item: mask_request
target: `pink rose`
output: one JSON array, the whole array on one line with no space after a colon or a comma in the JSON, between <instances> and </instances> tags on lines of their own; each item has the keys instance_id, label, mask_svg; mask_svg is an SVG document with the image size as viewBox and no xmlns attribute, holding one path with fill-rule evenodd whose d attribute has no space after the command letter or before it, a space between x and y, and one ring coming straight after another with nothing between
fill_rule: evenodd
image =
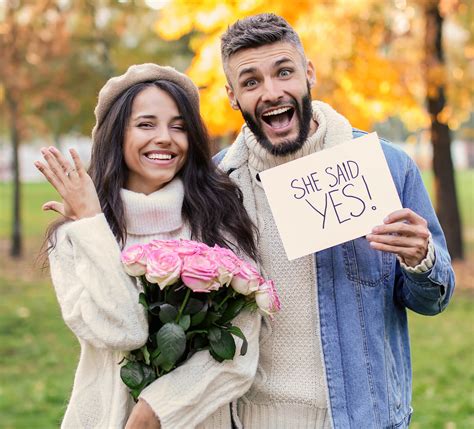
<instances>
[{"instance_id":1,"label":"pink rose","mask_svg":"<svg viewBox=\"0 0 474 429\"><path fill-rule=\"evenodd\" d=\"M272 280L267 280L267 281L259 285L258 289L255 294L255 299L258 306L261 311L267 314L271 317L273 317L273 314L280 310L281 304L276 290L274 284Z\"/></svg>"},{"instance_id":2,"label":"pink rose","mask_svg":"<svg viewBox=\"0 0 474 429\"><path fill-rule=\"evenodd\" d=\"M238 272L234 274L231 283L232 288L237 292L244 295L248 295L253 292L257 291L259 284L263 282L263 280L260 275L255 268L250 264L243 261Z\"/></svg>"},{"instance_id":3,"label":"pink rose","mask_svg":"<svg viewBox=\"0 0 474 429\"><path fill-rule=\"evenodd\" d=\"M131 246L124 250L121 254L121 260L124 265L125 272L130 275L136 277L146 274L147 256L147 245L136 244Z\"/></svg>"},{"instance_id":4,"label":"pink rose","mask_svg":"<svg viewBox=\"0 0 474 429\"><path fill-rule=\"evenodd\" d=\"M226 248L222 248L216 245L210 251L206 253L210 258L216 262L218 269L218 281L223 285L228 285L231 281L234 275L240 271L240 266L242 265L243 261L238 258L232 251Z\"/></svg>"},{"instance_id":5,"label":"pink rose","mask_svg":"<svg viewBox=\"0 0 474 429\"><path fill-rule=\"evenodd\" d=\"M176 250L181 257L193 255L202 253L210 249L205 243L193 241L191 240L186 240L182 239L177 241Z\"/></svg>"},{"instance_id":6,"label":"pink rose","mask_svg":"<svg viewBox=\"0 0 474 429\"><path fill-rule=\"evenodd\" d=\"M172 251L174 251L178 245L178 241L176 240L159 240L155 239L150 242L148 246L152 250L166 249Z\"/></svg>"},{"instance_id":7,"label":"pink rose","mask_svg":"<svg viewBox=\"0 0 474 429\"><path fill-rule=\"evenodd\" d=\"M185 285L195 292L208 292L219 289L220 285L217 280L218 271L217 270L217 265L211 258L204 256L206 255L196 253L188 256L184 256L181 277Z\"/></svg>"},{"instance_id":8,"label":"pink rose","mask_svg":"<svg viewBox=\"0 0 474 429\"><path fill-rule=\"evenodd\" d=\"M150 251L148 257L146 278L151 283L157 283L162 290L167 286L176 282L180 276L182 266L182 262L178 254L167 249L163 248L164 249L152 250Z\"/></svg>"}]
</instances>

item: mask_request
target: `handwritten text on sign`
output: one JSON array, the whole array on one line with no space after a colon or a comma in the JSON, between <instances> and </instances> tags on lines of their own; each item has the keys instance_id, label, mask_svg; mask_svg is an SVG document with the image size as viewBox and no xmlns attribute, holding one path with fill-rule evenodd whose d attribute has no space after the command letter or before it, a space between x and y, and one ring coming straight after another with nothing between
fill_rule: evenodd
<instances>
[{"instance_id":1,"label":"handwritten text on sign","mask_svg":"<svg viewBox=\"0 0 474 429\"><path fill-rule=\"evenodd\" d=\"M375 226L383 223L384 216L402 207L381 147L377 135L373 133L362 137L262 172L260 177L289 260L291 260L365 235Z\"/></svg>"}]
</instances>

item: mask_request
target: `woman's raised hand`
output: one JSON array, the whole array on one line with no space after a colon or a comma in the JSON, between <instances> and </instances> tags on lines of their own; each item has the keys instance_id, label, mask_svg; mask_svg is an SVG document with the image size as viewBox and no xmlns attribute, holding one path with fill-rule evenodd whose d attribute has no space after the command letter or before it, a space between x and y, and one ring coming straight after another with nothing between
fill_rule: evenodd
<instances>
[{"instance_id":1,"label":"woman's raised hand","mask_svg":"<svg viewBox=\"0 0 474 429\"><path fill-rule=\"evenodd\" d=\"M46 163L36 161L35 166L58 192L63 200L63 204L56 201L49 201L42 206L42 210L52 210L57 212L69 219L76 220L88 217L92 217L102 212L100 204L95 187L91 178L87 173L83 166L78 154L73 148L69 151L74 162L74 166L63 156L59 150L54 147L40 149Z\"/></svg>"}]
</instances>

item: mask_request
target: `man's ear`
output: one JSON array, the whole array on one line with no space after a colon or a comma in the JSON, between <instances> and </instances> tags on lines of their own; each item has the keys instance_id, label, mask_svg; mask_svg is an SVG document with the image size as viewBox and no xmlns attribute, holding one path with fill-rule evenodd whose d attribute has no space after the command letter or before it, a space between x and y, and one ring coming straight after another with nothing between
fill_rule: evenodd
<instances>
[{"instance_id":1,"label":"man's ear","mask_svg":"<svg viewBox=\"0 0 474 429\"><path fill-rule=\"evenodd\" d=\"M306 71L307 79L310 85L310 88L313 88L316 82L316 78L315 69L313 63L309 60L308 59L307 64Z\"/></svg>"},{"instance_id":2,"label":"man's ear","mask_svg":"<svg viewBox=\"0 0 474 429\"><path fill-rule=\"evenodd\" d=\"M238 102L237 101L234 94L233 90L229 84L226 84L225 86L227 94L231 107L235 110L239 110Z\"/></svg>"}]
</instances>

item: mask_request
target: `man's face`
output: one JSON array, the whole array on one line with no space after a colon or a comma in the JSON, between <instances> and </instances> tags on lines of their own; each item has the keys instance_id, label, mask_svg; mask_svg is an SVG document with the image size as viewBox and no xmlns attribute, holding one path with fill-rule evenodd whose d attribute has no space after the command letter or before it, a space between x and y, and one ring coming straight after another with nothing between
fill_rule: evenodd
<instances>
[{"instance_id":1,"label":"man's face","mask_svg":"<svg viewBox=\"0 0 474 429\"><path fill-rule=\"evenodd\" d=\"M310 61L305 67L301 55L294 45L286 42L279 42L272 44L238 51L230 57L227 66L227 75L229 84L226 88L233 109L240 109L247 124L258 140L268 151L276 155L283 155L294 152L302 146L308 135L314 133L317 125L312 121L310 88L314 83L314 69Z\"/></svg>"}]
</instances>

